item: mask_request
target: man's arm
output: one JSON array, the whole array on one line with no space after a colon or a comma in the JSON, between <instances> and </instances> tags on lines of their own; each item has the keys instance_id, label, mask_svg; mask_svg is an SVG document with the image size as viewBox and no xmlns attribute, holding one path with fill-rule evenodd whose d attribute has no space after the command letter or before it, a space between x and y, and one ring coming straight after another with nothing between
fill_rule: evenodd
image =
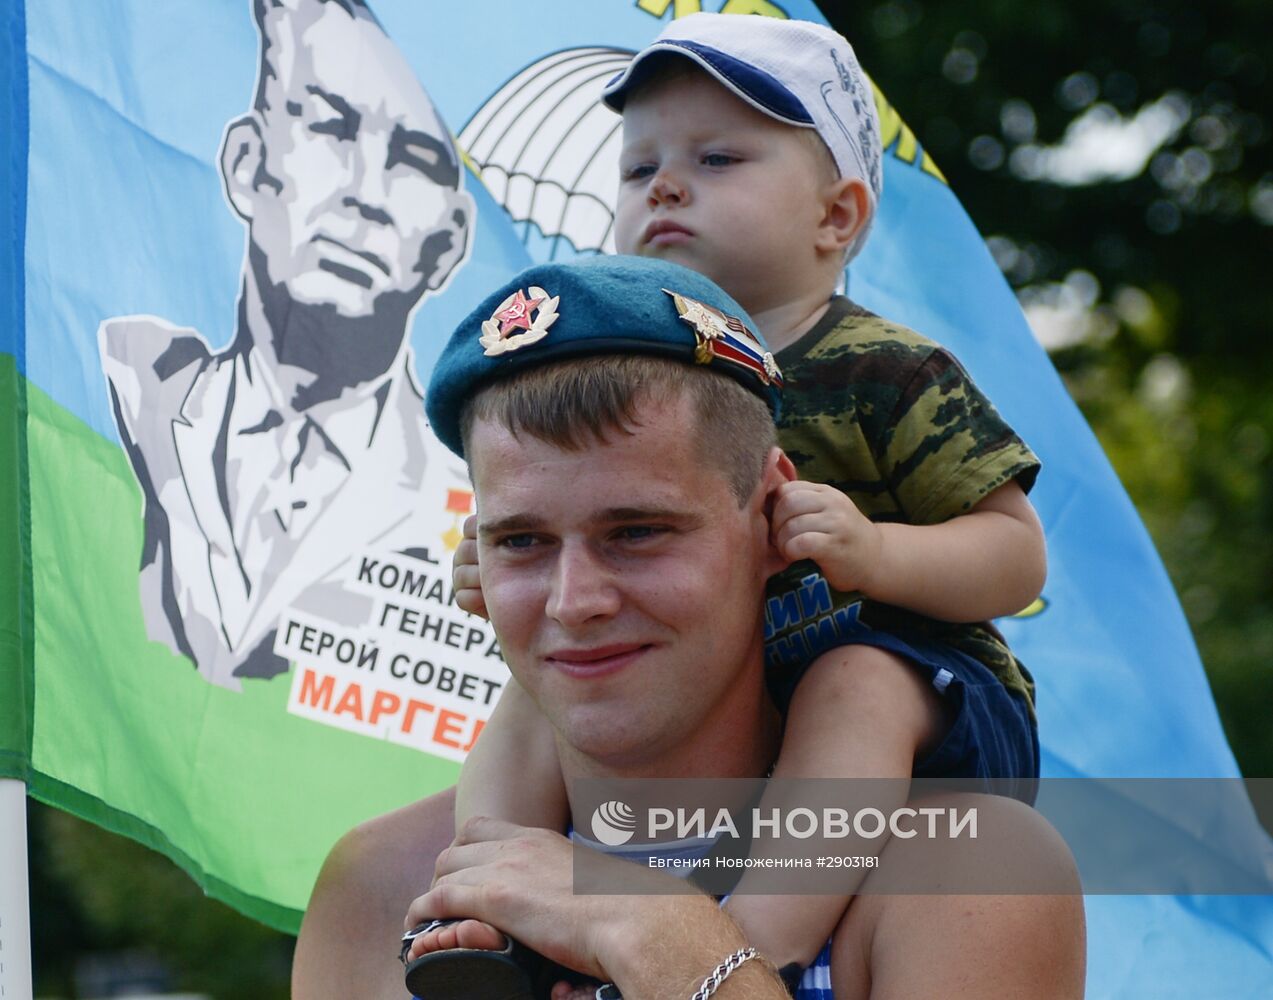
<instances>
[{"instance_id":1,"label":"man's arm","mask_svg":"<svg viewBox=\"0 0 1273 1000\"><path fill-rule=\"evenodd\" d=\"M292 977L293 1000L403 1000L408 997L398 956L404 916L412 899L430 886L436 857L451 843L454 831L454 790L449 790L360 825L335 844L320 873L303 920L294 955Z\"/></svg>"},{"instance_id":2,"label":"man's arm","mask_svg":"<svg viewBox=\"0 0 1273 1000\"><path fill-rule=\"evenodd\" d=\"M589 853L589 865L622 867L624 882L639 877L650 891L635 895L575 894L573 884L575 849L566 838L548 830L520 827L498 820L479 818L464 824L454 845L439 858L434 886L411 904L408 926L429 918L468 916L484 920L560 964L617 985L627 1000L687 1000L720 962L748 945L743 933L710 896L689 891L671 876ZM771 967L757 959L740 966L720 989L721 999L789 1000L784 986ZM661 894L658 883L668 884Z\"/></svg>"}]
</instances>

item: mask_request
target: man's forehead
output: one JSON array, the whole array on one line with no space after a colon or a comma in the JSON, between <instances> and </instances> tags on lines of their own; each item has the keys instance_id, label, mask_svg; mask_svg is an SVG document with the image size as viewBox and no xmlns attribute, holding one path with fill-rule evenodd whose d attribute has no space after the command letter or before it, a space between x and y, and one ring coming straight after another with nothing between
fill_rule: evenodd
<instances>
[{"instance_id":1,"label":"man's forehead","mask_svg":"<svg viewBox=\"0 0 1273 1000\"><path fill-rule=\"evenodd\" d=\"M266 87L282 87L286 100L296 100L311 87L339 97L365 117L386 119L409 129L437 135L444 132L432 103L400 50L373 19L361 12L350 15L338 3L303 2L295 9L281 8L270 12L266 21L270 43L269 58L275 77Z\"/></svg>"},{"instance_id":2,"label":"man's forehead","mask_svg":"<svg viewBox=\"0 0 1273 1000\"><path fill-rule=\"evenodd\" d=\"M701 509L709 494L728 494L728 481L716 467L704 462L692 431L692 401L684 397L661 402L641 401L631 428L608 430L600 441L588 435L576 444L559 445L511 430L495 419L476 419L469 436L469 464L480 511L489 516L507 517L516 513L537 517L545 512L536 504L561 502L592 519L630 520L635 512L689 512Z\"/></svg>"}]
</instances>

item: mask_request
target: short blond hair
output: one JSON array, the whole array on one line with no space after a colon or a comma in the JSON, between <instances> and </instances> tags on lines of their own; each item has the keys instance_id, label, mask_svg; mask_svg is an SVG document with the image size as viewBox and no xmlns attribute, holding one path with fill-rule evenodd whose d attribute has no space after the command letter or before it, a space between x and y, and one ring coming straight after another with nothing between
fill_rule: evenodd
<instances>
[{"instance_id":1,"label":"short blond hair","mask_svg":"<svg viewBox=\"0 0 1273 1000\"><path fill-rule=\"evenodd\" d=\"M640 405L649 402L660 404L688 397L694 410L697 426L685 429L698 442L700 459L722 473L741 508L750 498L762 476L769 453L776 444L776 430L770 411L760 397L726 375L679 361L650 356L614 354L578 358L536 366L482 388L463 405L459 421L465 455L471 458L470 439L476 421L495 421L516 437L525 434L568 451L578 451L619 434L632 434Z\"/></svg>"}]
</instances>

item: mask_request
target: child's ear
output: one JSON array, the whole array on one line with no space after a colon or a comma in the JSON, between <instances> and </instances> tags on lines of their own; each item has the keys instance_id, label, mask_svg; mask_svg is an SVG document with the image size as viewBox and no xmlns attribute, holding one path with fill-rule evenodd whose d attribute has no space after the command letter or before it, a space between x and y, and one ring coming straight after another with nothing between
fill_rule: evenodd
<instances>
[{"instance_id":1,"label":"child's ear","mask_svg":"<svg viewBox=\"0 0 1273 1000\"><path fill-rule=\"evenodd\" d=\"M841 252L851 244L869 220L871 211L869 194L865 183L860 178L840 178L825 189L823 201L824 215L815 243L819 250L831 253Z\"/></svg>"}]
</instances>

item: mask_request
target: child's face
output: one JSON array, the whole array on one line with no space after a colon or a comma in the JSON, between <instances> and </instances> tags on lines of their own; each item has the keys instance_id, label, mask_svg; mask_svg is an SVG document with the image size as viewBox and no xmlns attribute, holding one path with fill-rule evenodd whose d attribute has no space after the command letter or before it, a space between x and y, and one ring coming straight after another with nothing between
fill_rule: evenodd
<instances>
[{"instance_id":1,"label":"child's face","mask_svg":"<svg viewBox=\"0 0 1273 1000\"><path fill-rule=\"evenodd\" d=\"M836 179L829 154L820 148L814 134L779 122L753 109L705 73L687 68L655 81L630 96L622 113L624 131L616 221L616 242L619 252L664 258L689 267L715 280L752 314L799 298L810 286L827 280L818 265L814 237L825 215L822 194Z\"/></svg>"}]
</instances>

